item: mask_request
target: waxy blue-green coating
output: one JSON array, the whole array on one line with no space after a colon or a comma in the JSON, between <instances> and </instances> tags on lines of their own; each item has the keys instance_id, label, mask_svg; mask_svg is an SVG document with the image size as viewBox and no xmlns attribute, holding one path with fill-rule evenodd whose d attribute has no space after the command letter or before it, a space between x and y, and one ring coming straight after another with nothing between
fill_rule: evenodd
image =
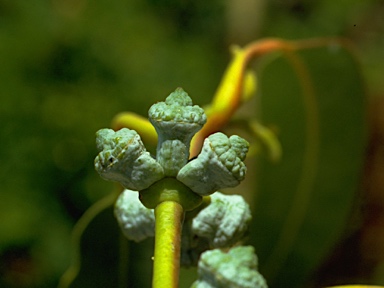
<instances>
[{"instance_id":1,"label":"waxy blue-green coating","mask_svg":"<svg viewBox=\"0 0 384 288\"><path fill-rule=\"evenodd\" d=\"M193 106L192 100L182 88L178 88L166 98L165 102L160 102L151 106L148 112L150 121L155 128L158 135L157 158L159 162L165 162L160 159L164 153L159 152L163 147L163 142L170 140L179 140L184 146L182 155L174 156L183 158L183 165L186 163L189 157L189 152L190 142L195 133L201 129L206 122L206 116L204 110L200 107L196 105ZM166 176L176 176L176 174L170 175ZM183 167L178 164L179 168Z\"/></svg>"},{"instance_id":2,"label":"waxy blue-green coating","mask_svg":"<svg viewBox=\"0 0 384 288\"><path fill-rule=\"evenodd\" d=\"M96 146L100 152L95 159L95 168L100 175L104 179L121 183L125 188L138 191L147 188L155 182L164 177L164 172L162 166L154 159L150 155L146 150L139 136L136 131L124 128L116 132L111 129L101 129L96 134Z\"/></svg>"},{"instance_id":3,"label":"waxy blue-green coating","mask_svg":"<svg viewBox=\"0 0 384 288\"><path fill-rule=\"evenodd\" d=\"M120 182L127 190L120 194L116 203L114 213L125 236L130 240L139 241L155 235L155 218L153 209L163 201L174 201L180 203L186 211L192 210L190 216L183 227L181 257L181 264L188 265L195 264L200 255L199 270L199 280L194 283L192 287L224 287L256 287L263 288L267 287L263 278L257 271L257 259L252 247L237 247L226 253L219 250L205 251L211 248L228 248L239 242L244 235L251 217L249 207L241 196L227 196L218 192L203 199L210 199L200 206L203 196L211 194L219 189L236 186L244 179L246 168L243 162L249 148L248 142L238 136L228 137L222 133L213 134L206 139L201 152L197 158L188 162L190 141L196 132L200 130L207 120L203 109L193 104L187 93L179 87L162 102L155 104L149 109L149 119L158 133L158 140L156 160L147 152L137 132L124 128L116 132L110 129L101 129L96 134L96 145L100 152L95 160L95 168L104 179ZM135 190L140 192L140 201Z\"/></svg>"},{"instance_id":4,"label":"waxy blue-green coating","mask_svg":"<svg viewBox=\"0 0 384 288\"><path fill-rule=\"evenodd\" d=\"M219 132L209 136L204 142L202 150L198 157L188 163L181 169L177 175L177 179L192 189L196 193L203 196L208 195L223 188L234 187L238 185L245 177L246 167L243 161L249 148L249 142L238 136L232 136L228 138L225 134Z\"/></svg>"},{"instance_id":5,"label":"waxy blue-green coating","mask_svg":"<svg viewBox=\"0 0 384 288\"><path fill-rule=\"evenodd\" d=\"M241 196L237 195L227 195L217 192L210 196L209 204L205 207L194 217L183 224L181 256L181 265L187 267L196 265L200 255L204 251L214 248L227 248L231 247L240 241L244 236L251 218L249 206ZM154 210L145 207L139 199L137 192L126 189L119 196L116 202L114 212L116 218L123 233L127 239L138 242L154 236L155 230L155 223Z\"/></svg>"},{"instance_id":6,"label":"waxy blue-green coating","mask_svg":"<svg viewBox=\"0 0 384 288\"><path fill-rule=\"evenodd\" d=\"M211 248L219 248L230 247L234 245L242 239L252 218L250 208L242 196L238 195L226 195L219 192L211 194L211 203L206 208L202 209L192 221L191 232L195 235L206 238L209 242Z\"/></svg>"},{"instance_id":7,"label":"waxy blue-green coating","mask_svg":"<svg viewBox=\"0 0 384 288\"><path fill-rule=\"evenodd\" d=\"M138 196L138 192L125 189L119 196L115 204L114 211L115 216L122 231L126 238L138 242L144 240L149 237L154 237L155 233L155 219L154 210L146 208L140 201Z\"/></svg>"},{"instance_id":8,"label":"waxy blue-green coating","mask_svg":"<svg viewBox=\"0 0 384 288\"><path fill-rule=\"evenodd\" d=\"M157 160L163 168L165 176L171 176L175 177L180 169L187 163L188 159L188 152L184 143L179 140L166 140L161 143L160 149L157 152Z\"/></svg>"},{"instance_id":9,"label":"waxy blue-green coating","mask_svg":"<svg viewBox=\"0 0 384 288\"><path fill-rule=\"evenodd\" d=\"M203 206L198 207L200 210L195 212L193 216L187 215L183 225L181 254L180 263L184 267L196 266L201 253L207 250L215 248L229 248L239 243L245 235L251 219L251 212L249 206L241 196L237 195L226 195L219 192L216 192L211 195L204 198Z\"/></svg>"},{"instance_id":10,"label":"waxy blue-green coating","mask_svg":"<svg viewBox=\"0 0 384 288\"><path fill-rule=\"evenodd\" d=\"M135 131L124 128L116 132L110 129L103 129L97 132L96 147L101 151L95 160L95 168L104 179L120 182L125 188L139 191L147 188L164 177L174 177L200 196L207 196L220 189L237 186L245 177L246 168L243 162L249 147L248 142L238 136L228 137L222 133L216 133L208 137L205 141L201 152L197 158L188 163L190 142L195 133L200 130L206 121L206 116L203 109L197 106L193 106L191 98L181 88L177 88L174 92L169 95L164 102L155 103L149 110L149 119L154 126L158 134L158 140L156 160L152 158L146 150L139 136Z\"/></svg>"},{"instance_id":11,"label":"waxy blue-green coating","mask_svg":"<svg viewBox=\"0 0 384 288\"><path fill-rule=\"evenodd\" d=\"M258 267L258 261L252 246L239 246L233 248L228 252L224 252L218 249L207 251L202 254L198 264L198 280L190 287L195 288L267 288L266 282L262 275L257 271Z\"/></svg>"},{"instance_id":12,"label":"waxy blue-green coating","mask_svg":"<svg viewBox=\"0 0 384 288\"><path fill-rule=\"evenodd\" d=\"M164 102L159 102L151 106L149 110L149 117L151 121L160 122L185 123L193 125L197 125L201 126L205 124L206 120L206 116L204 110L200 107L196 105L193 105L192 100L186 92L182 88L178 88L168 96Z\"/></svg>"}]
</instances>

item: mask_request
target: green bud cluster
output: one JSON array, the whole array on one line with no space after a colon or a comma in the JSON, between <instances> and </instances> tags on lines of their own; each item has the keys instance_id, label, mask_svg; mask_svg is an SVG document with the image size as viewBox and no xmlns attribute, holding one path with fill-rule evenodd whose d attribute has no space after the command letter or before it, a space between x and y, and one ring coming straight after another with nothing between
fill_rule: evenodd
<instances>
[{"instance_id":1,"label":"green bud cluster","mask_svg":"<svg viewBox=\"0 0 384 288\"><path fill-rule=\"evenodd\" d=\"M251 212L249 206L241 195L226 195L219 192L211 194L209 203L204 207L192 219L186 219L183 226L181 258L181 265L187 267L196 265L201 253L209 249L216 248L229 248L240 242L243 238L248 228L251 218ZM155 235L155 222L154 211L155 205L158 201L157 197L173 197L172 193L177 190L177 186L182 184L177 182L162 184L158 184L164 186L147 193L142 193L140 197L146 197L140 201L136 191L124 190L119 196L115 204L114 213L123 232L127 239L138 242ZM165 188L167 193L158 193L154 196L150 193L162 192ZM199 200L195 199L196 207ZM153 208L146 208L149 206Z\"/></svg>"},{"instance_id":2,"label":"green bud cluster","mask_svg":"<svg viewBox=\"0 0 384 288\"><path fill-rule=\"evenodd\" d=\"M130 240L141 241L148 237L153 237L155 233L155 222L154 207L165 201L173 201L182 205L184 211L188 211L182 232L181 266L195 265L200 257L198 269L200 279L194 283L192 287L254 287L267 288L264 278L257 271L257 260L252 247L239 247L231 249L228 253L218 250L206 251L213 248L229 248L240 242L244 236L251 219L250 208L241 196L235 195L229 196L215 191L224 188L237 186L245 177L246 168L243 162L249 149L249 142L238 136L228 137L221 132L210 135L204 142L201 153L196 158L189 161L189 152L190 142L195 133L201 129L207 120L203 109L193 104L187 93L179 87L163 101L155 104L149 109L149 119L158 134L158 143L155 159L147 152L137 132L126 128L116 131L109 129L101 129L96 134L96 146L100 152L95 159L95 168L103 179L119 182L126 189L119 196L115 205L114 214L125 236Z\"/></svg>"},{"instance_id":3,"label":"green bud cluster","mask_svg":"<svg viewBox=\"0 0 384 288\"><path fill-rule=\"evenodd\" d=\"M238 136L228 137L222 133L216 133L208 137L205 141L201 152L196 159L188 162L190 141L196 132L200 130L206 121L206 116L203 109L193 104L191 98L181 88L177 88L174 92L169 95L165 101L154 104L149 110L149 119L158 133L158 142L156 159L152 158L145 148L137 132L124 128L116 132L110 129L100 129L96 135L96 145L100 152L95 161L95 168L104 179L120 182L125 188L146 193L152 185L164 178L175 178L185 186L185 193L196 193L199 197L209 195L220 189L238 185L245 178L246 168L243 162L249 147L248 142ZM195 200L195 201L182 206L190 208L197 204ZM179 197L185 199L194 199L194 197ZM157 197L162 200L165 197Z\"/></svg>"}]
</instances>

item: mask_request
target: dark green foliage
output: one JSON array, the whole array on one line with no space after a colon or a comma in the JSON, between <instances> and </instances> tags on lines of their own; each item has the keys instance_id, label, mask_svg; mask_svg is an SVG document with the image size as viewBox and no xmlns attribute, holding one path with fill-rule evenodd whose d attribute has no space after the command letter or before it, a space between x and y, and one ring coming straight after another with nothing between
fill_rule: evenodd
<instances>
[{"instance_id":1,"label":"dark green foliage","mask_svg":"<svg viewBox=\"0 0 384 288\"><path fill-rule=\"evenodd\" d=\"M13 264L23 260L19 253L8 254L8 250L25 252L32 270L20 271L26 274L21 287L51 287L69 264L69 248L70 230L74 223L90 204L112 190L112 185L99 178L93 167L93 161L96 151L94 140L95 131L102 127L108 127L113 116L122 111L134 111L145 115L150 105L159 100L179 86L185 87L195 95L194 100L201 103L210 101L205 95L211 95L216 83L220 70L218 58L207 38L191 39L187 37L181 42L176 42L175 29L156 15L156 10L138 1L113 2L101 1L94 3L82 1L0 1L0 69L1 95L0 120L2 127L0 134L2 146L0 153L1 166L0 171L1 190L0 199L1 230L0 235L0 256L14 255L11 262L6 261L0 272L5 287L13 287L21 277Z\"/></svg>"},{"instance_id":2,"label":"dark green foliage","mask_svg":"<svg viewBox=\"0 0 384 288\"><path fill-rule=\"evenodd\" d=\"M253 242L260 257L261 271L273 287L283 287L285 283L290 283L290 287L298 287L310 274L331 250L336 242L345 231L348 220L353 211L361 171L366 140L365 118L367 101L358 65L353 57L343 49L318 49L300 53L312 79L314 95L305 94L305 88L297 77L303 76L293 74L295 66L280 58L270 63L263 71L261 81L261 101L263 121L275 128L282 142L283 156L279 163L273 164L263 161L259 163L257 204L254 212Z\"/></svg>"}]
</instances>

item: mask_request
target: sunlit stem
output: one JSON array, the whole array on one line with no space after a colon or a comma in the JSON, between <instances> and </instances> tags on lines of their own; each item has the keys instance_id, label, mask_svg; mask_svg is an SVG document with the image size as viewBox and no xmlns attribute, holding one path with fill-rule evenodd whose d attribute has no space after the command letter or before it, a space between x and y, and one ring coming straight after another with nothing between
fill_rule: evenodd
<instances>
[{"instance_id":1,"label":"sunlit stem","mask_svg":"<svg viewBox=\"0 0 384 288\"><path fill-rule=\"evenodd\" d=\"M181 232L184 213L182 206L178 203L173 201L164 201L155 207L155 217L156 221L155 232L155 246L154 259L153 282L152 281L153 288L174 288L178 287L180 263L180 250Z\"/></svg>"}]
</instances>

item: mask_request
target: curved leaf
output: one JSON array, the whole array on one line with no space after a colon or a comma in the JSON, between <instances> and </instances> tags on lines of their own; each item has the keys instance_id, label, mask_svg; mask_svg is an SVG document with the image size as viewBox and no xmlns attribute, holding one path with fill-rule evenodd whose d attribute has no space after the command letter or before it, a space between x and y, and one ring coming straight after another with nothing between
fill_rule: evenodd
<instances>
[{"instance_id":1,"label":"curved leaf","mask_svg":"<svg viewBox=\"0 0 384 288\"><path fill-rule=\"evenodd\" d=\"M329 49L316 49L300 52L300 58L295 54L291 54L286 58L276 58L265 67L260 79L260 85L262 93L261 104L263 122L277 130L283 147L283 157L279 163L273 164L261 158L258 176L258 196L254 215L253 238L257 253L260 258L260 268L271 287L296 287L300 286L329 251L342 233L351 209L358 183L365 141L365 92L358 65L350 52L336 47L326 47Z\"/></svg>"}]
</instances>

